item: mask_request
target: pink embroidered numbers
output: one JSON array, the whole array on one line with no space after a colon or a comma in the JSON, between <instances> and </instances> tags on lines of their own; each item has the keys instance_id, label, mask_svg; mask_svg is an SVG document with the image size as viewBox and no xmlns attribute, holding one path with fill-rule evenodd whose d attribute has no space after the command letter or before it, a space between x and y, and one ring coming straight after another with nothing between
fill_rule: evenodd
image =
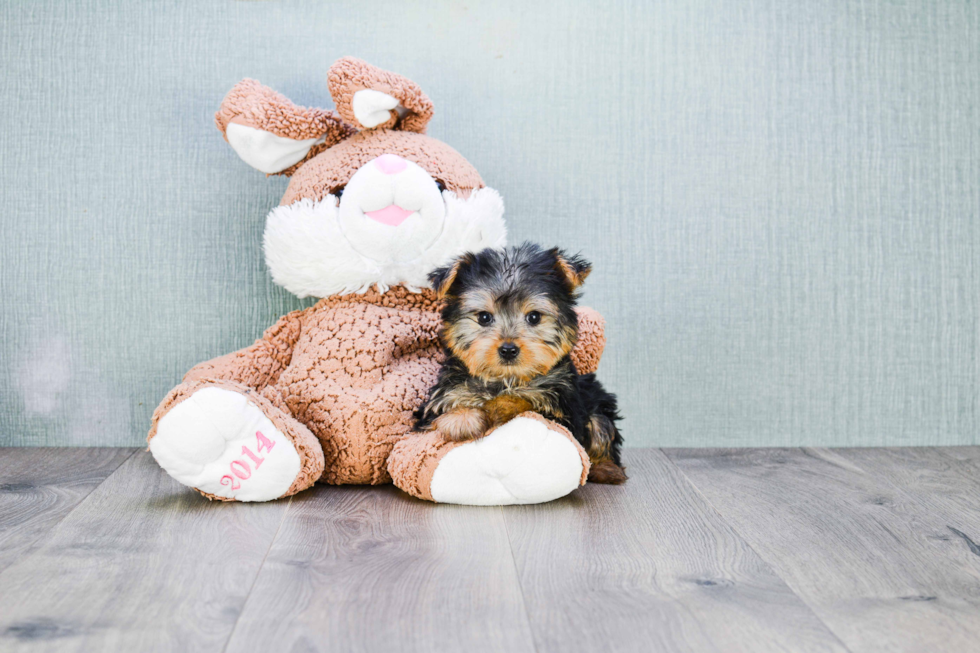
<instances>
[{"instance_id":1,"label":"pink embroidered numbers","mask_svg":"<svg viewBox=\"0 0 980 653\"><path fill-rule=\"evenodd\" d=\"M240 479L247 480L251 475L251 471L247 464L240 460L236 460L230 463L231 472Z\"/></svg>"},{"instance_id":2,"label":"pink embroidered numbers","mask_svg":"<svg viewBox=\"0 0 980 653\"><path fill-rule=\"evenodd\" d=\"M261 465L263 461L264 463L264 458L259 457L255 454L249 449L245 445L242 448L242 454L248 456L255 463L255 467L256 471Z\"/></svg>"},{"instance_id":3,"label":"pink embroidered numbers","mask_svg":"<svg viewBox=\"0 0 980 653\"><path fill-rule=\"evenodd\" d=\"M240 482L251 478L253 468L242 458L231 462L229 467L232 474L221 476L220 485L230 486L232 491L239 490L241 486ZM276 443L269 439L260 431L256 431L256 448L258 455L246 446L242 445L242 454L253 462L256 471L266 459L259 454L271 452Z\"/></svg>"}]
</instances>

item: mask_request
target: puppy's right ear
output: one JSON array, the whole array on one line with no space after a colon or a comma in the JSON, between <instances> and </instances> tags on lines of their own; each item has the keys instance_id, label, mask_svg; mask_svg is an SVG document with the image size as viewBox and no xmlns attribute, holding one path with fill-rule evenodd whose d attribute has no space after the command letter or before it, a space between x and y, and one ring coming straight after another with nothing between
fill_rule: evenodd
<instances>
[{"instance_id":1,"label":"puppy's right ear","mask_svg":"<svg viewBox=\"0 0 980 653\"><path fill-rule=\"evenodd\" d=\"M254 80L245 79L234 87L224 99L215 116L215 122L227 141L241 158L252 167L267 174L292 175L305 161L356 132L355 128L345 123L335 112L297 106L280 94Z\"/></svg>"},{"instance_id":2,"label":"puppy's right ear","mask_svg":"<svg viewBox=\"0 0 980 653\"><path fill-rule=\"evenodd\" d=\"M569 255L559 248L554 248L548 252L555 257L555 269L568 285L569 289L573 291L577 290L584 282L591 272L592 268L591 264L580 256L576 255Z\"/></svg>"},{"instance_id":3,"label":"puppy's right ear","mask_svg":"<svg viewBox=\"0 0 980 653\"><path fill-rule=\"evenodd\" d=\"M439 268L431 272L428 276L428 278L439 299L443 299L448 294L458 275L461 268L470 258L471 254L465 254L448 266Z\"/></svg>"}]
</instances>

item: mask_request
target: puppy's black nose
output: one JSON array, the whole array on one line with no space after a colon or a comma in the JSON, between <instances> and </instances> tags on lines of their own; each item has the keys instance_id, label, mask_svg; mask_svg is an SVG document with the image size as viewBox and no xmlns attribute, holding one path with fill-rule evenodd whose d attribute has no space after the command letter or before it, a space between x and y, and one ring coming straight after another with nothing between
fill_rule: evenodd
<instances>
[{"instance_id":1,"label":"puppy's black nose","mask_svg":"<svg viewBox=\"0 0 980 653\"><path fill-rule=\"evenodd\" d=\"M519 355L520 351L519 347L512 343L505 343L499 347L498 352L502 360L508 361L512 361Z\"/></svg>"}]
</instances>

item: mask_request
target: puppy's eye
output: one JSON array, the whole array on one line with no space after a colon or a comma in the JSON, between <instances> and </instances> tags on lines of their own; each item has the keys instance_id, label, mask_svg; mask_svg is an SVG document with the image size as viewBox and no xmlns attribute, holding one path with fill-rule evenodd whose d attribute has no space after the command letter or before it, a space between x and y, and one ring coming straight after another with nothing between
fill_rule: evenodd
<instances>
[{"instance_id":1,"label":"puppy's eye","mask_svg":"<svg viewBox=\"0 0 980 653\"><path fill-rule=\"evenodd\" d=\"M440 193L441 193L446 190L446 188L445 184L441 181L437 179L436 181L437 187Z\"/></svg>"},{"instance_id":2,"label":"puppy's eye","mask_svg":"<svg viewBox=\"0 0 980 653\"><path fill-rule=\"evenodd\" d=\"M340 200L343 194L345 189L345 185L339 187L335 189L330 193L337 197L338 201Z\"/></svg>"},{"instance_id":3,"label":"puppy's eye","mask_svg":"<svg viewBox=\"0 0 980 653\"><path fill-rule=\"evenodd\" d=\"M486 311L482 311L478 313L478 323L482 326L487 326L493 323L494 318L492 314Z\"/></svg>"},{"instance_id":4,"label":"puppy's eye","mask_svg":"<svg viewBox=\"0 0 980 653\"><path fill-rule=\"evenodd\" d=\"M529 325L534 326L538 325L541 320L541 314L537 311L530 311L526 316L526 321Z\"/></svg>"}]
</instances>

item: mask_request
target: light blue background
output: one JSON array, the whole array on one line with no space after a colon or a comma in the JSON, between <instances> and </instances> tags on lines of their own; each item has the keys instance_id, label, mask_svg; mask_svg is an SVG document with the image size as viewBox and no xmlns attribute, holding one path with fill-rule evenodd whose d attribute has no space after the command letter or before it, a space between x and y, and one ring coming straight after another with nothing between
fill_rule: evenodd
<instances>
[{"instance_id":1,"label":"light blue background","mask_svg":"<svg viewBox=\"0 0 980 653\"><path fill-rule=\"evenodd\" d=\"M256 78L302 104L331 106L324 78L332 60L352 54L416 80L436 103L429 132L462 152L506 199L512 242L527 238L580 251L596 263L585 300L607 316L609 344L599 375L622 399L627 442L636 445L878 445L978 443L980 370L980 3L715 0L656 2L252 2L110 3L78 1L2 4L0 147L2 174L0 434L1 445L137 445L143 441L153 407L191 364L249 344L283 312L305 305L272 285L259 249L264 217L285 191L286 179L264 177L241 162L213 127L212 114L229 88L245 76Z\"/></svg>"}]
</instances>

